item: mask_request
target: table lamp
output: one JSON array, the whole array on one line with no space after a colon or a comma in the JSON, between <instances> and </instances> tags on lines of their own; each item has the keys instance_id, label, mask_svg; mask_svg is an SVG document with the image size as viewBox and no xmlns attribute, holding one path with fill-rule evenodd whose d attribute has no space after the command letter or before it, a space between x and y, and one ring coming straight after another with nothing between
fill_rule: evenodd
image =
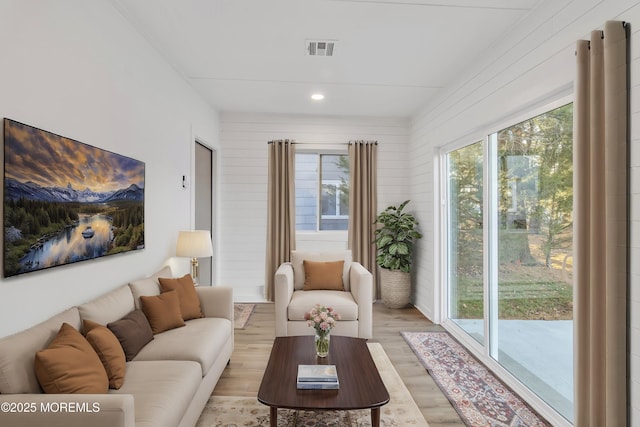
<instances>
[{"instance_id":1,"label":"table lamp","mask_svg":"<svg viewBox=\"0 0 640 427\"><path fill-rule=\"evenodd\" d=\"M207 230L191 230L189 231L180 231L178 237L176 252L176 256L181 257L188 257L192 258L191 263L191 274L194 281L195 281L199 274L198 265L198 258L202 258L211 257L213 254L212 242L210 232Z\"/></svg>"}]
</instances>

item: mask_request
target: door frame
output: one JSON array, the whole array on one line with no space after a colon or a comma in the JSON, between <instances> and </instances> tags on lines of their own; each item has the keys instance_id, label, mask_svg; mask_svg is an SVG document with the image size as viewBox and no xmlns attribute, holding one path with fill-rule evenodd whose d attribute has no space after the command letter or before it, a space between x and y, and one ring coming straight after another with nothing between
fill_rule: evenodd
<instances>
[{"instance_id":1,"label":"door frame","mask_svg":"<svg viewBox=\"0 0 640 427\"><path fill-rule=\"evenodd\" d=\"M220 246L220 238L218 230L220 230L220 205L219 201L220 187L220 150L217 144L213 144L205 138L201 137L192 127L191 131L190 146L190 163L189 186L190 214L189 223L192 230L195 226L195 214L196 210L195 189L196 175L195 177L196 144L199 144L212 151L212 166L211 187L213 192L211 200L212 203L211 210L213 217L211 223L212 228L211 232L212 236L213 253L212 262L212 273L211 282L212 286L220 282L220 272L218 267L220 260L220 252L218 249Z\"/></svg>"}]
</instances>

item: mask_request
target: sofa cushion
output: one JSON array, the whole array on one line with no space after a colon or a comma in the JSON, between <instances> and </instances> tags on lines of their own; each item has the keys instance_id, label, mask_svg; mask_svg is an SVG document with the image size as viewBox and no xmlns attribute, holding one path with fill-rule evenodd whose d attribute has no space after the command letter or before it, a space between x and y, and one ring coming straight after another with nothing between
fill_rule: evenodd
<instances>
[{"instance_id":1,"label":"sofa cushion","mask_svg":"<svg viewBox=\"0 0 640 427\"><path fill-rule=\"evenodd\" d=\"M180 307L183 319L187 320L204 317L200 305L200 300L196 292L192 276L189 274L179 278L168 278L158 277L162 294L173 290L177 292L180 303Z\"/></svg>"},{"instance_id":2,"label":"sofa cushion","mask_svg":"<svg viewBox=\"0 0 640 427\"><path fill-rule=\"evenodd\" d=\"M294 274L294 290L302 290L304 286L305 276L303 264L304 260L315 261L344 261L343 272L343 284L346 291L350 291L349 276L349 272L352 261L352 253L349 249L344 251L330 252L318 252L296 251L291 251L291 263Z\"/></svg>"},{"instance_id":3,"label":"sofa cushion","mask_svg":"<svg viewBox=\"0 0 640 427\"><path fill-rule=\"evenodd\" d=\"M160 277L172 277L172 272L170 266L165 266L159 271L147 277L130 282L129 286L133 295L136 310L141 308L139 297L141 296L154 296L160 294L160 287L158 279Z\"/></svg>"},{"instance_id":4,"label":"sofa cushion","mask_svg":"<svg viewBox=\"0 0 640 427\"><path fill-rule=\"evenodd\" d=\"M317 303L328 307L332 307L335 312L340 315L341 321L349 321L358 320L358 307L350 292L323 290L314 290L312 291L294 291L292 298L288 306L287 311L288 320L295 321L304 321L304 315L312 309Z\"/></svg>"},{"instance_id":5,"label":"sofa cushion","mask_svg":"<svg viewBox=\"0 0 640 427\"><path fill-rule=\"evenodd\" d=\"M82 320L89 320L104 325L122 318L135 309L134 304L133 296L130 289L127 285L123 285L97 298L78 307Z\"/></svg>"},{"instance_id":6,"label":"sofa cushion","mask_svg":"<svg viewBox=\"0 0 640 427\"><path fill-rule=\"evenodd\" d=\"M202 368L202 377L207 373L219 355L226 342L231 339L233 326L231 320L220 318L201 318L187 321L184 327L163 332L154 336L154 340L145 346L133 360L138 361L161 360L182 360L198 362Z\"/></svg>"},{"instance_id":7,"label":"sofa cushion","mask_svg":"<svg viewBox=\"0 0 640 427\"><path fill-rule=\"evenodd\" d=\"M338 261L328 261L330 262L303 260L303 265L305 276L305 280L303 290L329 290L344 291L343 279L342 277L344 264L344 260Z\"/></svg>"},{"instance_id":8,"label":"sofa cushion","mask_svg":"<svg viewBox=\"0 0 640 427\"><path fill-rule=\"evenodd\" d=\"M46 347L58 333L61 325L65 322L80 329L80 317L77 308L73 308L58 314L43 322L21 332L0 339L0 361L0 394L41 393L41 389L34 371L34 358L37 351Z\"/></svg>"},{"instance_id":9,"label":"sofa cushion","mask_svg":"<svg viewBox=\"0 0 640 427\"><path fill-rule=\"evenodd\" d=\"M105 370L98 356L92 347L82 334L72 326L67 323L63 323L59 332L47 348L36 352L34 366L38 381L46 393L69 394L76 394L107 393L109 386L109 381Z\"/></svg>"},{"instance_id":10,"label":"sofa cushion","mask_svg":"<svg viewBox=\"0 0 640 427\"><path fill-rule=\"evenodd\" d=\"M140 362L127 362L126 383L118 390L110 390L110 394L131 394L135 396L134 402L135 408L135 427L174 427L179 425L182 418L197 391L202 379L200 367L197 363L185 361L156 361Z\"/></svg>"},{"instance_id":11,"label":"sofa cushion","mask_svg":"<svg viewBox=\"0 0 640 427\"><path fill-rule=\"evenodd\" d=\"M132 360L145 345L154 339L153 333L148 321L142 310L135 310L119 320L106 325L115 335L123 348L127 361Z\"/></svg>"},{"instance_id":12,"label":"sofa cushion","mask_svg":"<svg viewBox=\"0 0 640 427\"><path fill-rule=\"evenodd\" d=\"M149 322L154 335L159 333L185 325L180 308L180 304L177 291L171 291L155 296L141 296L140 301L142 309Z\"/></svg>"},{"instance_id":13,"label":"sofa cushion","mask_svg":"<svg viewBox=\"0 0 640 427\"><path fill-rule=\"evenodd\" d=\"M91 345L99 357L104 367L109 379L109 388L118 389L123 385L126 369L126 357L124 351L117 338L107 327L86 319L83 324L86 339Z\"/></svg>"}]
</instances>

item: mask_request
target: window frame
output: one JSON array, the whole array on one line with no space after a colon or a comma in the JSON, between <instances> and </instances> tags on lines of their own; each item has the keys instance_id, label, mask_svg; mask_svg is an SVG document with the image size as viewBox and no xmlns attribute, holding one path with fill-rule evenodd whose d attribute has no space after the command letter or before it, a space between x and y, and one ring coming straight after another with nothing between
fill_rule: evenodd
<instances>
[{"instance_id":1,"label":"window frame","mask_svg":"<svg viewBox=\"0 0 640 427\"><path fill-rule=\"evenodd\" d=\"M317 184L315 230L302 230L297 228L297 220L295 232L301 235L320 234L324 235L337 234L346 234L349 229L341 230L325 230L320 228L322 219L338 220L349 219L348 211L346 215L323 215L321 201L324 182L335 182L337 190L336 195L337 202L335 207L339 208L339 196L341 193L339 186L341 182L337 180L322 180L322 156L346 156L348 159L348 151L341 143L341 148L329 148L324 146L301 148L297 148L295 154L317 155L317 167L316 174ZM294 178L294 189L295 187L295 176Z\"/></svg>"},{"instance_id":2,"label":"window frame","mask_svg":"<svg viewBox=\"0 0 640 427\"><path fill-rule=\"evenodd\" d=\"M321 193L325 185L334 186L336 190L335 199L336 215L323 214L320 212L321 219L349 219L348 211L345 216L341 211L341 207L340 198L343 193L341 187L340 189L341 183L339 180L323 180L320 184L320 198L322 197ZM322 231L331 231L329 230L319 230ZM321 212L321 206L320 209Z\"/></svg>"}]
</instances>

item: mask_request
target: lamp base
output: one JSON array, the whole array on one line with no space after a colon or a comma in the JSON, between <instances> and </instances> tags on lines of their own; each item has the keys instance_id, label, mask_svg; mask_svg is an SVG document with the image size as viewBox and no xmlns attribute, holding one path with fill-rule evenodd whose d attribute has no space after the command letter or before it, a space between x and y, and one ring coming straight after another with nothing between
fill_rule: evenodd
<instances>
[{"instance_id":1,"label":"lamp base","mask_svg":"<svg viewBox=\"0 0 640 427\"><path fill-rule=\"evenodd\" d=\"M199 270L198 259L194 257L191 261L191 275L194 282L195 283L197 283L197 278L199 274Z\"/></svg>"}]
</instances>

